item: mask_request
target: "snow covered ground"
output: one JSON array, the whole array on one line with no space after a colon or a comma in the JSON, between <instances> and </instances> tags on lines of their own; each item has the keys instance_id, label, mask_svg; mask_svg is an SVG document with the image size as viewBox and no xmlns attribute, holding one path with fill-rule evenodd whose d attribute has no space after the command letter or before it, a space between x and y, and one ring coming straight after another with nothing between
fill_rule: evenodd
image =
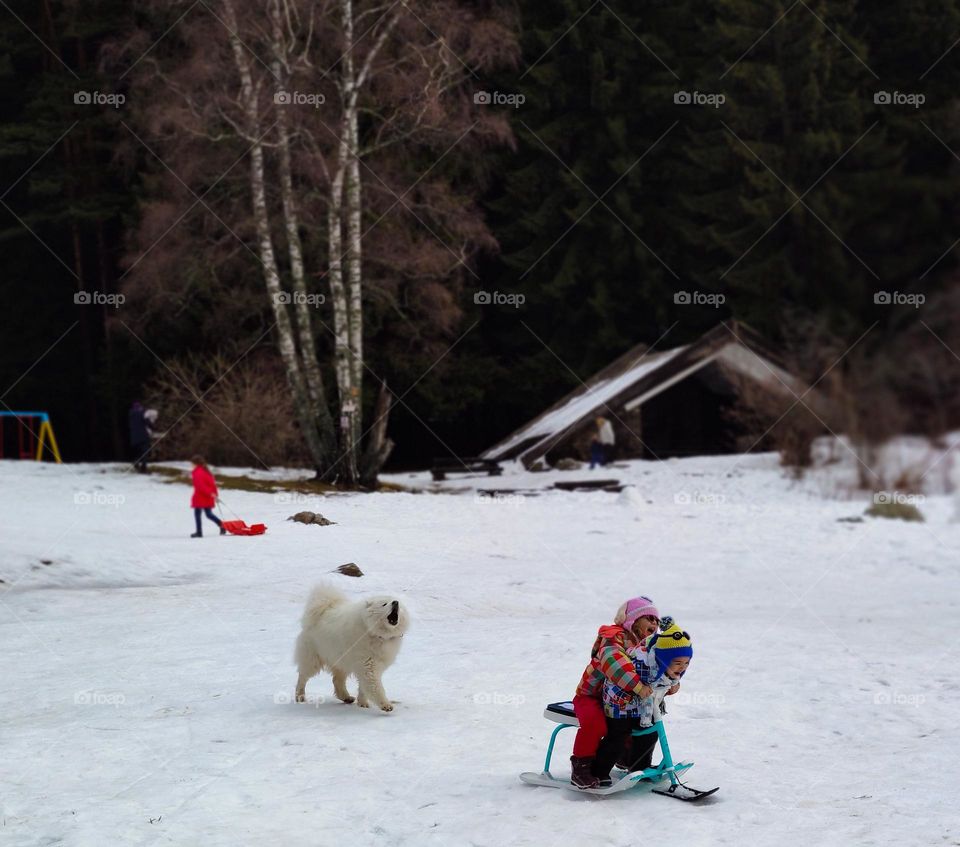
<instances>
[{"instance_id":1,"label":"snow covered ground","mask_svg":"<svg viewBox=\"0 0 960 847\"><path fill-rule=\"evenodd\" d=\"M527 488L590 474L506 474L498 479L451 480L444 492L316 497L225 491L231 510L270 526L262 538L193 538L188 488L109 466L0 462L0 841L5 845L503 845L639 844L648 839L687 847L722 844L958 844L960 669L960 529L950 497L934 495L921 504L926 523L841 518L861 515L868 501L823 497L824 479L787 480L771 455L632 464L602 472L633 484L621 493L550 493L480 498L475 487ZM551 726L540 716L546 702L571 697L596 632L624 598L647 592L693 634L696 656L666 719L675 756L697 761L687 781L722 791L698 806L633 791L605 800L520 784L517 773L540 768ZM296 674L290 657L308 587L326 578L350 593L402 593L414 623L384 687L398 705L390 715L340 704L325 675L308 684L309 705L291 703ZM337 526L300 525L283 519L300 508L324 512ZM361 580L328 573L344 562L357 562L366 574ZM573 739L571 730L560 736L555 763L562 771ZM424 476L393 478L429 488Z\"/></svg>"}]
</instances>

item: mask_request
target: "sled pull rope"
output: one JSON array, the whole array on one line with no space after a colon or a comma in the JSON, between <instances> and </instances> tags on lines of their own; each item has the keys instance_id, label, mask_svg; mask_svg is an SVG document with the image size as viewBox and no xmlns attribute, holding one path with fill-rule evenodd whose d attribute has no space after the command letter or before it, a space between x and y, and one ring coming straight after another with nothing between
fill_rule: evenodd
<instances>
[{"instance_id":1,"label":"sled pull rope","mask_svg":"<svg viewBox=\"0 0 960 847\"><path fill-rule=\"evenodd\" d=\"M217 504L221 519L222 519L222 508L226 508L228 512L229 510L235 519L240 519L239 515L230 508L228 504L227 505L218 494L217 500Z\"/></svg>"}]
</instances>

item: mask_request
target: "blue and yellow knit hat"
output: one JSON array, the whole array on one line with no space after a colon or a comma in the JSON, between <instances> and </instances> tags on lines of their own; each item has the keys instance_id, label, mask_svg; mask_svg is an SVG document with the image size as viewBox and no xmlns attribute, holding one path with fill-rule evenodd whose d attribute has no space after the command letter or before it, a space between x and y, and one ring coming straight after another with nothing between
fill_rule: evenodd
<instances>
[{"instance_id":1,"label":"blue and yellow knit hat","mask_svg":"<svg viewBox=\"0 0 960 847\"><path fill-rule=\"evenodd\" d=\"M663 617L661 621L661 631L651 636L647 642L647 651L652 652L658 667L658 679L665 674L666 670L674 659L685 657L692 658L693 654L692 642L688 633L684 631L669 617Z\"/></svg>"}]
</instances>

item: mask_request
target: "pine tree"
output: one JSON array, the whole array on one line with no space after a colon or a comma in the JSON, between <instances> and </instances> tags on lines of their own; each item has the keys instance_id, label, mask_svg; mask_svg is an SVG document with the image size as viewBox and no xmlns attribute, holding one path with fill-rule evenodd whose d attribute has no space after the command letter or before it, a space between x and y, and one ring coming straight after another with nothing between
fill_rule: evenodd
<instances>
[{"instance_id":1,"label":"pine tree","mask_svg":"<svg viewBox=\"0 0 960 847\"><path fill-rule=\"evenodd\" d=\"M547 381L549 392L576 379L557 362L558 357L582 377L607 363L612 352L620 352L644 339L654 341L668 312L676 276L660 254L668 251L656 229L659 200L650 190L659 164L670 152L672 119L664 96L659 104L651 102L648 87L675 78L657 56L667 50L649 31L668 14L663 3L615 10L600 4L584 15L582 5L569 0L528 7L524 38L525 66L518 78L500 80L505 87L514 86L527 98L514 117L519 151L503 158L507 169L500 187L502 194L490 203L504 260L495 281L503 290L524 293L527 304L515 314L492 314L485 329L500 347L518 352L533 350L533 361L524 362L524 377L535 385ZM522 319L542 341L537 341L518 324Z\"/></svg>"},{"instance_id":2,"label":"pine tree","mask_svg":"<svg viewBox=\"0 0 960 847\"><path fill-rule=\"evenodd\" d=\"M79 323L4 402L48 406L61 418L68 417L83 425L64 430L61 446L66 454L118 455L122 447L116 373L111 372L112 351L104 330L109 307L75 307L74 295L78 290L112 293L121 236L121 215L130 209L129 178L115 163L119 122L118 110L104 105L77 103L79 92L114 92L116 84L99 70L95 60L103 40L116 32L127 10L119 0L79 4L51 1L39 3L15 2L0 18L0 80L6 117L0 124L0 169L4 177L4 208L0 208L0 238L17 249L5 250L4 299L12 311L31 315L29 330L19 344L10 339L18 357L10 364L10 384L74 322ZM96 380L98 366L104 378Z\"/></svg>"},{"instance_id":3,"label":"pine tree","mask_svg":"<svg viewBox=\"0 0 960 847\"><path fill-rule=\"evenodd\" d=\"M864 238L883 270L881 274L889 288L934 291L956 266L956 258L946 252L960 234L956 225L960 190L956 154L960 156L960 130L954 115L960 76L960 57L955 48L960 25L960 4L956 0L924 1L881 6L861 11L862 36L870 45L870 66L879 78L872 83L874 93L921 95L925 101L920 106L890 104L876 108L876 116L884 128L889 146L896 151L898 162L896 178L872 184L873 203L863 210Z\"/></svg>"}]
</instances>

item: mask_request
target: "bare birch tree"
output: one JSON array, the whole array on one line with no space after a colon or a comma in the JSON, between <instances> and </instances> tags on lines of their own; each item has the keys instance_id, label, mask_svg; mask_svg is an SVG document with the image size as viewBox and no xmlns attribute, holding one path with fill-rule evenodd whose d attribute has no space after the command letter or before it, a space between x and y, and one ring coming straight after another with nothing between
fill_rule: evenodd
<instances>
[{"instance_id":1,"label":"bare birch tree","mask_svg":"<svg viewBox=\"0 0 960 847\"><path fill-rule=\"evenodd\" d=\"M137 81L153 95L144 120L172 158L202 155L202 145L239 144L248 166L247 210L236 192L217 191L219 178L208 188L223 205L211 212L237 238L245 240L247 219L298 421L319 476L349 485L372 485L392 446L386 434L391 397L381 379L372 398L365 397L365 311L374 295L387 295L394 277L417 265L418 275L432 262L427 277L451 286L468 268L471 255L492 242L471 199L441 188L443 177L432 169L453 147L475 150L510 140L504 116L474 105L480 70L511 61L516 51L509 20L454 2L387 3L358 0L212 0L203 7L210 15L188 13L176 24L181 40L166 53L156 51L145 59ZM389 216L389 239L407 241L407 251L390 247L394 266L371 277L365 261L371 237L375 246L388 226L377 226ZM332 415L321 362L330 348L338 414ZM324 279L329 296L321 312L310 279ZM451 202L430 205L430 190ZM449 257L445 267L435 260L437 252ZM364 429L364 406L373 413ZM331 336L318 344L317 332Z\"/></svg>"}]
</instances>

